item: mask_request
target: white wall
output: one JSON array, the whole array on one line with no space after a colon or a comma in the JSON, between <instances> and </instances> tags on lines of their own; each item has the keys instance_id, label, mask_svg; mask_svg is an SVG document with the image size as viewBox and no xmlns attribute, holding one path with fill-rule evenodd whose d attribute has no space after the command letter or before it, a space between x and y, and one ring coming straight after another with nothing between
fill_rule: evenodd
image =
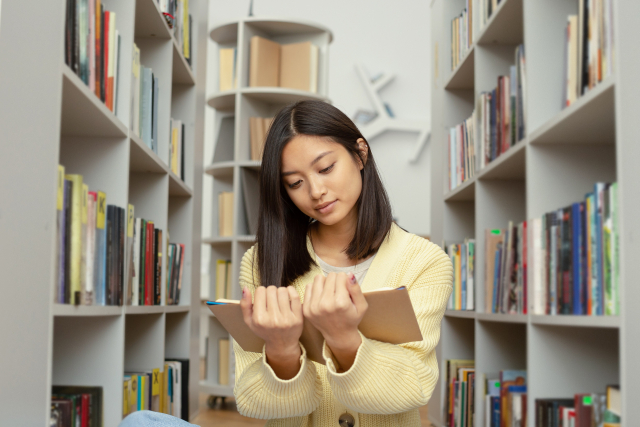
<instances>
[{"instance_id":1,"label":"white wall","mask_svg":"<svg viewBox=\"0 0 640 427\"><path fill-rule=\"evenodd\" d=\"M396 79L381 92L383 101L390 103L397 117L422 120L429 118L431 65L429 47L430 8L427 0L370 0L364 1L346 0L303 1L299 0L255 0L253 13L257 17L285 17L314 21L327 27L335 34L330 48L329 97L334 105L351 117L358 108L370 108L368 98L356 74L355 63L362 63L371 74L382 71L396 74ZM429 143L423 150L417 163L411 165L408 161L417 140L417 134L392 132L381 135L371 142L371 147L392 203L394 215L403 228L420 235L430 235L430 200ZM209 24L212 28L248 15L249 1L210 0ZM205 176L204 191L203 236L211 235L210 210L212 206L211 179ZM218 65L216 46L209 38L208 73L207 93L214 93L217 86L214 76ZM211 162L213 150L213 110L208 106L205 139L205 165ZM208 270L209 252L204 248L202 270Z\"/></svg>"}]
</instances>

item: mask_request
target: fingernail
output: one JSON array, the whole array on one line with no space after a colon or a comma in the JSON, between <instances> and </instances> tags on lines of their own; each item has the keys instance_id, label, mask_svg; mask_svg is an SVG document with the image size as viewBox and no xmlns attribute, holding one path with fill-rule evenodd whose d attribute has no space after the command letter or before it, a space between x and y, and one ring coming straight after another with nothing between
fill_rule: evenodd
<instances>
[{"instance_id":1,"label":"fingernail","mask_svg":"<svg viewBox=\"0 0 640 427\"><path fill-rule=\"evenodd\" d=\"M356 279L354 274L350 272L349 275L350 276L349 280L351 284L355 284L356 283Z\"/></svg>"}]
</instances>

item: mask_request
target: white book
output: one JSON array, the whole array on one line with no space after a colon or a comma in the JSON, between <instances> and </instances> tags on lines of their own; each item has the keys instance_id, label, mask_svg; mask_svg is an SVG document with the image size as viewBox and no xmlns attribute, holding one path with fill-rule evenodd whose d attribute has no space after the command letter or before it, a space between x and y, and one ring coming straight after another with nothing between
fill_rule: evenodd
<instances>
[{"instance_id":1,"label":"white book","mask_svg":"<svg viewBox=\"0 0 640 427\"><path fill-rule=\"evenodd\" d=\"M96 253L95 249L96 239L96 215L97 197L96 193L88 193L87 212L87 223L85 244L86 246L86 266L85 273L86 277L84 293L85 298L83 304L88 305L92 305L94 301L95 263L95 259Z\"/></svg>"},{"instance_id":2,"label":"white book","mask_svg":"<svg viewBox=\"0 0 640 427\"><path fill-rule=\"evenodd\" d=\"M140 138L140 97L141 81L140 50L134 42L133 48L134 52L133 57L133 74L134 80L132 84L133 88L132 95L133 99L132 104L132 111L130 112L132 119L132 128L134 133Z\"/></svg>"},{"instance_id":3,"label":"white book","mask_svg":"<svg viewBox=\"0 0 640 427\"><path fill-rule=\"evenodd\" d=\"M535 218L531 220L530 237L529 242L532 242L533 249L530 254L529 269L532 279L530 282L533 286L533 313L541 315L544 314L545 301L545 294L542 282L542 265L541 265L543 257L542 244L542 237L541 218Z\"/></svg>"},{"instance_id":4,"label":"white book","mask_svg":"<svg viewBox=\"0 0 640 427\"><path fill-rule=\"evenodd\" d=\"M466 277L467 281L466 297L467 295L466 306L466 310L474 310L474 294L475 288L474 283L475 261L476 261L475 248L475 239L469 239L466 244L467 252L467 261L466 265L467 269L467 273Z\"/></svg>"},{"instance_id":5,"label":"white book","mask_svg":"<svg viewBox=\"0 0 640 427\"><path fill-rule=\"evenodd\" d=\"M114 67L116 44L116 12L109 12L109 36L108 69L108 73L107 75L108 79L112 79L114 76ZM114 97L113 101L115 101L115 90L113 93ZM114 112L115 110L115 102L114 104Z\"/></svg>"},{"instance_id":6,"label":"white book","mask_svg":"<svg viewBox=\"0 0 640 427\"><path fill-rule=\"evenodd\" d=\"M134 246L133 251L132 294L132 306L139 306L139 289L140 261L141 231L141 218L136 218L134 228Z\"/></svg>"}]
</instances>

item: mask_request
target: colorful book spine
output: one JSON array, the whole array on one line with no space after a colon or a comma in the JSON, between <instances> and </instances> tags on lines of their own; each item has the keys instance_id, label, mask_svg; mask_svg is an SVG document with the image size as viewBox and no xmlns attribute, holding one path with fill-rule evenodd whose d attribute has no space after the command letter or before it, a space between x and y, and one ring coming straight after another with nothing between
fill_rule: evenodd
<instances>
[{"instance_id":1,"label":"colorful book spine","mask_svg":"<svg viewBox=\"0 0 640 427\"><path fill-rule=\"evenodd\" d=\"M106 193L99 191L97 192L96 233L96 267L95 292L96 294L95 301L97 305L106 305L107 267L107 236L106 217L107 213L106 208Z\"/></svg>"}]
</instances>

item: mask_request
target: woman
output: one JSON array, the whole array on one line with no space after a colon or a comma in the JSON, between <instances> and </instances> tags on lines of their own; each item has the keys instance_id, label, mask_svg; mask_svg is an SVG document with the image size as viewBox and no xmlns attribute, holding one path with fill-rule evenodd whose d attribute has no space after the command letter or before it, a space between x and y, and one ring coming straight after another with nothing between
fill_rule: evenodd
<instances>
[{"instance_id":1,"label":"woman","mask_svg":"<svg viewBox=\"0 0 640 427\"><path fill-rule=\"evenodd\" d=\"M452 268L448 257L437 245L403 230L392 221L391 208L367 142L350 119L338 109L322 101L301 101L283 108L274 119L266 139L261 169L259 223L256 244L244 254L240 269L240 284L243 289L242 306L245 322L265 343L262 354L246 352L234 343L236 359L236 382L234 391L239 412L246 416L270 420L266 426L421 426L418 408L428 403L438 377L435 347L439 338L440 323L452 288ZM423 341L397 345L366 339L357 328L367 308L362 290L407 286L422 331ZM323 355L327 366L307 360L304 346L298 342L305 317L324 335Z\"/></svg>"},{"instance_id":2,"label":"woman","mask_svg":"<svg viewBox=\"0 0 640 427\"><path fill-rule=\"evenodd\" d=\"M335 107L320 101L301 101L283 108L274 119L266 139L261 169L259 223L256 244L244 254L240 268L241 304L245 321L256 335L265 341L262 353L245 352L234 342L236 365L234 394L239 412L245 416L269 420L266 426L416 427L421 425L418 409L429 401L438 377L435 347L439 338L440 323L452 288L452 268L448 257L437 245L403 230L393 222L390 205L367 142L350 119ZM407 286L423 336L423 341L395 345L368 339L359 332L358 325L368 307L361 290ZM311 322L325 337L323 352L326 365L308 361L304 346L299 343L304 318ZM131 426L153 415L134 413L122 423ZM167 418L154 415L157 421L148 425L173 425Z\"/></svg>"}]
</instances>

